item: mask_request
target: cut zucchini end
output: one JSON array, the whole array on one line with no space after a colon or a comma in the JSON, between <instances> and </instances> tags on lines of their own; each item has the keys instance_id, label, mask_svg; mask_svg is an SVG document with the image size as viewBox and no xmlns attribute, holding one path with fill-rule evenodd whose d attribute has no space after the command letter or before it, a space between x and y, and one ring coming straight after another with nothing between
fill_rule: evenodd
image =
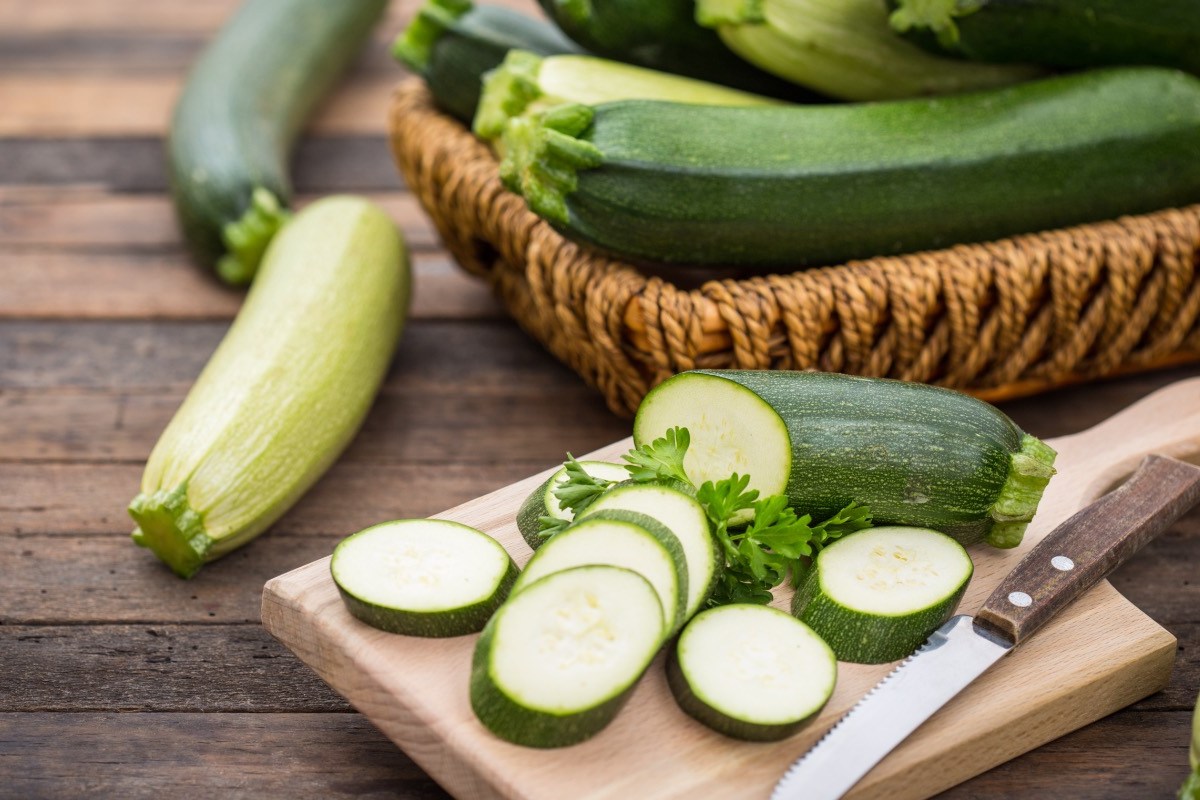
<instances>
[{"instance_id":1,"label":"cut zucchini end","mask_svg":"<svg viewBox=\"0 0 1200 800\"><path fill-rule=\"evenodd\" d=\"M509 119L522 115L530 105L540 97L541 93L538 83L538 76L542 63L542 57L532 52L521 50L510 50L499 67L486 73L482 80L482 91L473 122L473 132L482 139L492 140L501 136Z\"/></svg>"},{"instance_id":2,"label":"cut zucchini end","mask_svg":"<svg viewBox=\"0 0 1200 800\"><path fill-rule=\"evenodd\" d=\"M578 187L577 171L599 167L603 161L603 154L594 144L578 138L591 124L594 113L590 107L580 104L563 104L531 117L521 116L509 120L504 129L502 140L505 155L500 167L501 179L509 189L522 195L531 209L546 220L563 225L570 221L565 198Z\"/></svg>"},{"instance_id":3,"label":"cut zucchini end","mask_svg":"<svg viewBox=\"0 0 1200 800\"><path fill-rule=\"evenodd\" d=\"M763 23L766 19L762 0L697 0L695 18L698 24L704 27L715 28L724 25L745 25Z\"/></svg>"},{"instance_id":4,"label":"cut zucchini end","mask_svg":"<svg viewBox=\"0 0 1200 800\"><path fill-rule=\"evenodd\" d=\"M391 49L393 57L418 73L424 73L428 68L434 46L447 30L473 7L471 0L427 0L425 4L420 8L409 25L395 40Z\"/></svg>"},{"instance_id":5,"label":"cut zucchini end","mask_svg":"<svg viewBox=\"0 0 1200 800\"><path fill-rule=\"evenodd\" d=\"M189 506L187 498L187 483L172 490L161 489L151 493L142 492L129 504L128 511L139 527L132 534L133 541L140 546L148 548L176 574L183 578L190 578L206 563L214 541L205 531L201 515Z\"/></svg>"},{"instance_id":6,"label":"cut zucchini end","mask_svg":"<svg viewBox=\"0 0 1200 800\"><path fill-rule=\"evenodd\" d=\"M1046 487L1055 472L1053 465L1057 454L1053 449L1035 437L1027 434L1022 439L1020 450L1013 455L1006 481L989 513L994 523L987 536L987 542L995 548L1012 548L1020 545L1029 522L1033 519Z\"/></svg>"},{"instance_id":7,"label":"cut zucchini end","mask_svg":"<svg viewBox=\"0 0 1200 800\"><path fill-rule=\"evenodd\" d=\"M222 281L231 286L244 286L252 281L268 245L278 231L289 219L290 214L273 192L263 187L256 187L252 192L250 205L238 220L228 223L222 228L222 240L228 252L217 261L216 270Z\"/></svg>"}]
</instances>

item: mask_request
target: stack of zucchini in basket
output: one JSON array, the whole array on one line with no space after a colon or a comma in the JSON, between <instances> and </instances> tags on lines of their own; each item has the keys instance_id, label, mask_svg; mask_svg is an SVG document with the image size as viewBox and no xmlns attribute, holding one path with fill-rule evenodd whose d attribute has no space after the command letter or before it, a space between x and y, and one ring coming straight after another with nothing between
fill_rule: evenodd
<instances>
[{"instance_id":1,"label":"stack of zucchini in basket","mask_svg":"<svg viewBox=\"0 0 1200 800\"><path fill-rule=\"evenodd\" d=\"M504 183L565 237L635 263L725 266L744 271L772 271L977 242L1189 204L1200 200L1200 78L1200 6L1181 0L1146 5L1135 0L1033 0L1021 4L983 0L541 0L545 12L574 43L565 42L553 25L465 0L430 0L395 48L398 56L426 78L438 104L495 146Z\"/></svg>"}]
</instances>

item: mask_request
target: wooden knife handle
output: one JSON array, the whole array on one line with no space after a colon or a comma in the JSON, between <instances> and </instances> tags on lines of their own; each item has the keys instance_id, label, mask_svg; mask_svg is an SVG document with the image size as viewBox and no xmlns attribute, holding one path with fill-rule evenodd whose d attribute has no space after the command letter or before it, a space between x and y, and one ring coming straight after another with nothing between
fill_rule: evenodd
<instances>
[{"instance_id":1,"label":"wooden knife handle","mask_svg":"<svg viewBox=\"0 0 1200 800\"><path fill-rule=\"evenodd\" d=\"M1200 498L1200 468L1166 456L1147 456L1129 480L1075 514L1045 537L1006 577L976 615L976 623L996 631L1017 645L1185 514Z\"/></svg>"}]
</instances>

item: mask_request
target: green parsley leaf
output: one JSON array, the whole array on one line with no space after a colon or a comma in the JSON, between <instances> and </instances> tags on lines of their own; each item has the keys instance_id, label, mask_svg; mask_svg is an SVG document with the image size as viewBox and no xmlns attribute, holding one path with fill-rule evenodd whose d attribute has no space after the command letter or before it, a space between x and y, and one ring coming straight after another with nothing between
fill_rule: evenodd
<instances>
[{"instance_id":1,"label":"green parsley leaf","mask_svg":"<svg viewBox=\"0 0 1200 800\"><path fill-rule=\"evenodd\" d=\"M571 524L569 520L544 515L539 517L538 521L539 525L538 536L547 539L555 535L563 530Z\"/></svg>"},{"instance_id":2,"label":"green parsley leaf","mask_svg":"<svg viewBox=\"0 0 1200 800\"><path fill-rule=\"evenodd\" d=\"M873 522L869 507L852 502L832 517L813 527L815 538L822 544L832 541L854 532L872 527Z\"/></svg>"},{"instance_id":3,"label":"green parsley leaf","mask_svg":"<svg viewBox=\"0 0 1200 800\"><path fill-rule=\"evenodd\" d=\"M554 488L553 493L563 508L569 509L577 516L612 485L613 481L591 476L569 452L565 463L566 479Z\"/></svg>"},{"instance_id":4,"label":"green parsley leaf","mask_svg":"<svg viewBox=\"0 0 1200 800\"><path fill-rule=\"evenodd\" d=\"M623 456L632 480L639 482L674 479L686 483L691 483L684 469L683 462L690 443L690 434L686 428L676 427L670 429L660 438L636 448Z\"/></svg>"}]
</instances>

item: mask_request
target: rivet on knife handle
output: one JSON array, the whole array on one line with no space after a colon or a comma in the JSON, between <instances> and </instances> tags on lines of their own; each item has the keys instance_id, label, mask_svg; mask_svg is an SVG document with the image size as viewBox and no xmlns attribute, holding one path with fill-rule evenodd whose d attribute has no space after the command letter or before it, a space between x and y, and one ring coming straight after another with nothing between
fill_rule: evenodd
<instances>
[{"instance_id":1,"label":"rivet on knife handle","mask_svg":"<svg viewBox=\"0 0 1200 800\"><path fill-rule=\"evenodd\" d=\"M1168 457L1148 455L1131 478L1114 491L1085 508L1050 534L1004 579L976 616L976 624L995 630L1017 645L1088 589L1093 586L1168 527L1200 500L1200 468ZM1130 503L1130 495L1138 499Z\"/></svg>"}]
</instances>

